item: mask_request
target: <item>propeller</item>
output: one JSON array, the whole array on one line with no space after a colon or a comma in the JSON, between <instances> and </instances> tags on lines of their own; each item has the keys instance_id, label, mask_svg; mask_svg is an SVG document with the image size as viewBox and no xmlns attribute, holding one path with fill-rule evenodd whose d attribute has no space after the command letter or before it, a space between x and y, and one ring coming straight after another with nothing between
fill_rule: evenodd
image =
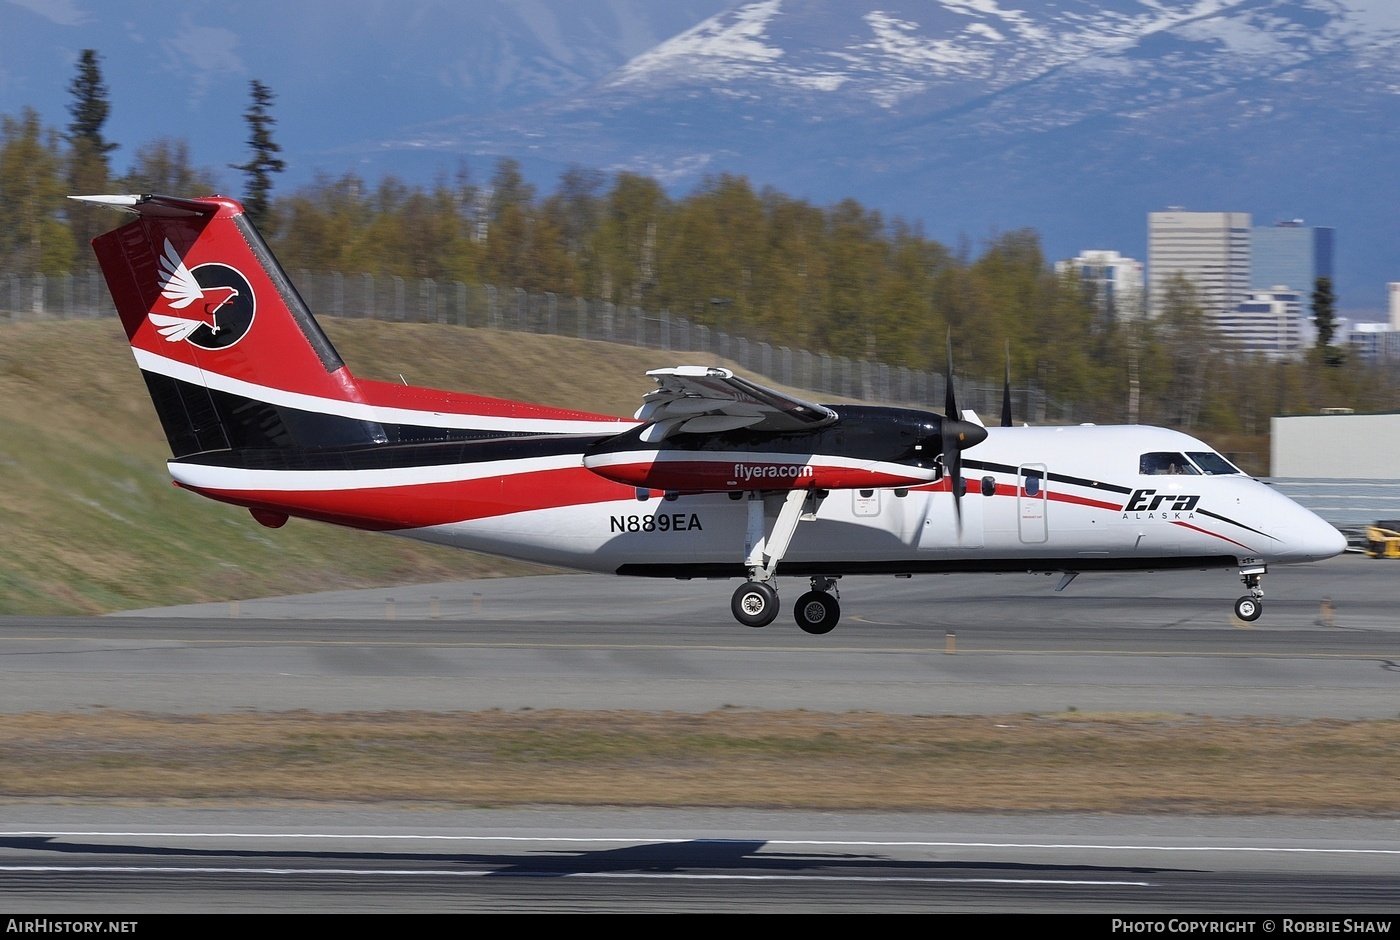
<instances>
[{"instance_id":1,"label":"propeller","mask_svg":"<svg viewBox=\"0 0 1400 940\"><path fill-rule=\"evenodd\" d=\"M986 429L979 424L963 420L957 406L953 381L953 359L951 345L951 331L949 331L948 350L948 362L945 391L945 416L942 422L942 454L944 465L950 480L954 501L959 537L962 532L961 496L964 488L961 469L961 454L964 449L975 446L987 438Z\"/></svg>"},{"instance_id":2,"label":"propeller","mask_svg":"<svg viewBox=\"0 0 1400 940\"><path fill-rule=\"evenodd\" d=\"M1013 427L1011 392L1011 383L1009 340L1006 340L1005 376L1004 383L1000 427Z\"/></svg>"}]
</instances>

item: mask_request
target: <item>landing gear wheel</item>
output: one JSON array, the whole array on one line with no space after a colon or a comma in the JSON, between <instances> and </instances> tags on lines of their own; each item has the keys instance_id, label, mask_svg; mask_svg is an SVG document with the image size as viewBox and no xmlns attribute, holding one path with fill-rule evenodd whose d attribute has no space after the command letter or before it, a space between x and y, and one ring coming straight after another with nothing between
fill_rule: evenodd
<instances>
[{"instance_id":1,"label":"landing gear wheel","mask_svg":"<svg viewBox=\"0 0 1400 940\"><path fill-rule=\"evenodd\" d=\"M1251 596L1246 595L1238 598L1234 605L1234 612L1236 617L1245 622L1252 622L1258 619L1262 612L1262 602Z\"/></svg>"},{"instance_id":2,"label":"landing gear wheel","mask_svg":"<svg viewBox=\"0 0 1400 940\"><path fill-rule=\"evenodd\" d=\"M840 616L839 602L828 592L814 590L806 593L799 598L794 609L794 616L800 628L809 634L820 635L828 633L836 626Z\"/></svg>"},{"instance_id":3,"label":"landing gear wheel","mask_svg":"<svg viewBox=\"0 0 1400 940\"><path fill-rule=\"evenodd\" d=\"M731 610L736 619L742 624L757 628L767 626L775 619L779 611L779 600L777 592L770 584L763 582L749 581L738 588L732 597Z\"/></svg>"}]
</instances>

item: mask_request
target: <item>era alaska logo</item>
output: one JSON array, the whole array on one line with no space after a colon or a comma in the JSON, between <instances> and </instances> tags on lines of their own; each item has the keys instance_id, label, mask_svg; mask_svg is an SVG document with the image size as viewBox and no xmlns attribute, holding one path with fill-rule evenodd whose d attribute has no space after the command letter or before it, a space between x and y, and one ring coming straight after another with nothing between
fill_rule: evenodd
<instances>
[{"instance_id":1,"label":"era alaska logo","mask_svg":"<svg viewBox=\"0 0 1400 940\"><path fill-rule=\"evenodd\" d=\"M1197 495L1169 493L1159 493L1154 489L1137 489L1132 492L1129 500L1123 508L1123 519L1129 519L1129 513L1135 513L1137 518L1143 518L1140 513L1147 512L1147 518L1156 518L1155 514L1160 512L1162 518L1169 518L1168 513L1174 514L1171 518L1181 519L1184 512L1187 519L1194 518L1194 512L1201 497Z\"/></svg>"},{"instance_id":2,"label":"era alaska logo","mask_svg":"<svg viewBox=\"0 0 1400 940\"><path fill-rule=\"evenodd\" d=\"M255 313L255 297L249 282L240 271L223 263L210 262L188 269L170 241L166 239L160 265L163 279L160 298L147 316L167 342L185 341L208 350L225 349L242 339L251 326Z\"/></svg>"}]
</instances>

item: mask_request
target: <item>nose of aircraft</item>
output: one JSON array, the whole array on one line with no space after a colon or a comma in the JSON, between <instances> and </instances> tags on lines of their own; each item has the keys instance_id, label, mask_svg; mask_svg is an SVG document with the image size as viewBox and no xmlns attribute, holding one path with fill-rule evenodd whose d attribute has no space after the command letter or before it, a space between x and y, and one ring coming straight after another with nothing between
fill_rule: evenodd
<instances>
[{"instance_id":1,"label":"nose of aircraft","mask_svg":"<svg viewBox=\"0 0 1400 940\"><path fill-rule=\"evenodd\" d=\"M1287 517L1284 525L1275 530L1273 534L1280 542L1280 553L1290 561L1317 561L1333 557L1343 552L1347 545L1345 536L1333 526L1303 507L1293 504L1293 510Z\"/></svg>"}]
</instances>

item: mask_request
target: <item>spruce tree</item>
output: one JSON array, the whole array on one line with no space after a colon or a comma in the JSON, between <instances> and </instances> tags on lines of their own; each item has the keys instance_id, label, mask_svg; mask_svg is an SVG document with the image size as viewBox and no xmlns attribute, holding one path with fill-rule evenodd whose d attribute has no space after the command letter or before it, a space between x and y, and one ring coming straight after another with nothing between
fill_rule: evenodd
<instances>
[{"instance_id":1,"label":"spruce tree","mask_svg":"<svg viewBox=\"0 0 1400 940\"><path fill-rule=\"evenodd\" d=\"M68 108L72 121L68 128L68 142L74 146L83 145L105 163L107 154L119 146L105 139L101 131L110 113L107 87L102 78L97 50L87 49L81 53L78 65L78 73L70 84L68 89L73 99Z\"/></svg>"},{"instance_id":2,"label":"spruce tree","mask_svg":"<svg viewBox=\"0 0 1400 940\"><path fill-rule=\"evenodd\" d=\"M1336 331L1336 324L1334 310L1335 301L1332 289L1331 279L1327 277L1317 277L1312 294L1312 308L1317 334L1317 347L1324 350L1331 345Z\"/></svg>"},{"instance_id":3,"label":"spruce tree","mask_svg":"<svg viewBox=\"0 0 1400 940\"><path fill-rule=\"evenodd\" d=\"M67 129L66 181L70 194L94 194L106 192L110 176L108 155L119 146L103 137L103 128L110 113L107 87L102 78L99 55L94 49L85 49L80 55L75 76L67 88L72 98L67 109L72 119ZM92 259L86 243L110 226L110 220L97 206L74 204L66 208L79 259L86 261Z\"/></svg>"},{"instance_id":4,"label":"spruce tree","mask_svg":"<svg viewBox=\"0 0 1400 940\"><path fill-rule=\"evenodd\" d=\"M249 218L257 225L261 225L267 220L270 207L271 175L285 170L285 161L276 155L281 152L281 147L273 140L271 130L276 121L268 111L275 97L270 88L255 79L250 82L252 104L244 116L249 128L248 144L253 152L252 158L245 164L229 166L246 174L247 180L243 202Z\"/></svg>"}]
</instances>

